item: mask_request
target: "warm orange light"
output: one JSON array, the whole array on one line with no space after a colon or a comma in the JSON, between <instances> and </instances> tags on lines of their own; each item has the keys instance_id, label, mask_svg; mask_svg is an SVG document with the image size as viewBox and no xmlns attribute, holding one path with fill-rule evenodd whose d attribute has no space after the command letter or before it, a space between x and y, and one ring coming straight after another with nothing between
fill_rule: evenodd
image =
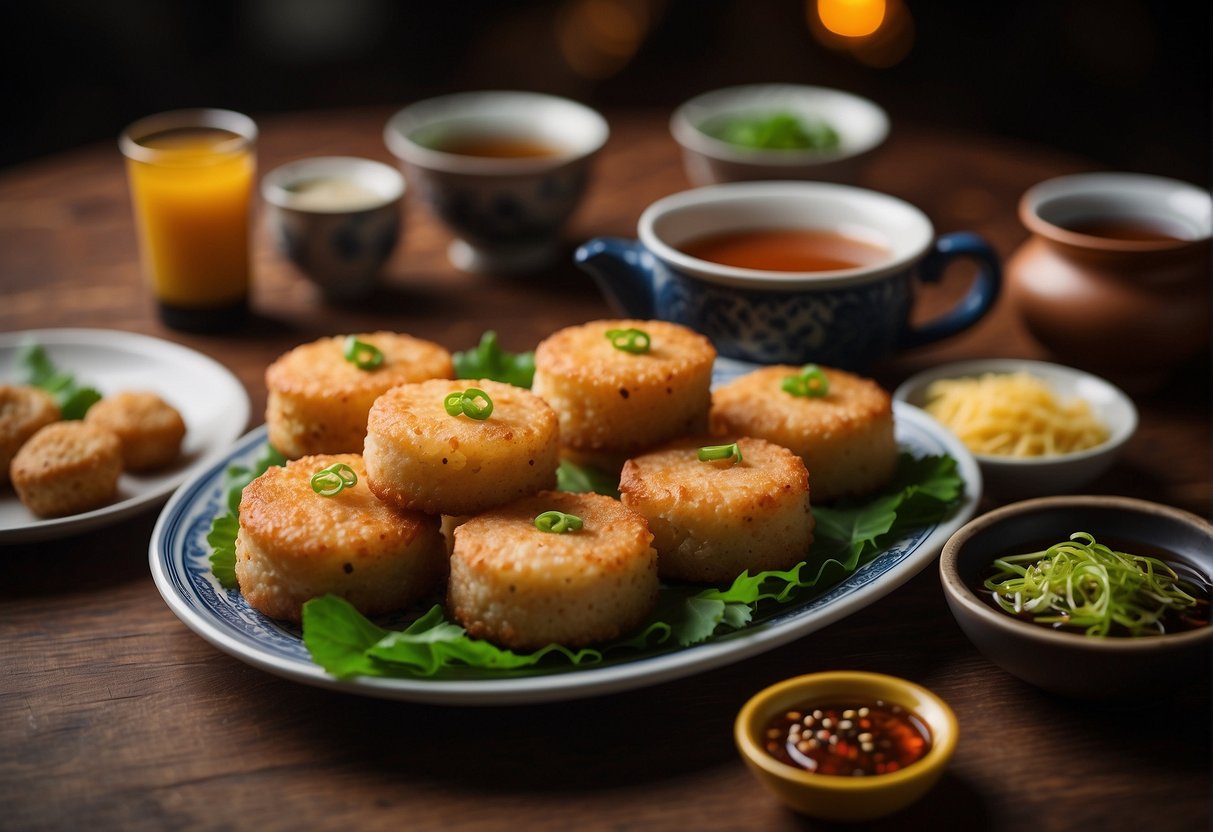
<instances>
[{"instance_id":1,"label":"warm orange light","mask_svg":"<svg viewBox=\"0 0 1213 832\"><path fill-rule=\"evenodd\" d=\"M912 49L915 38L914 19L902 0L804 0L804 11L807 24L814 38L822 45L832 50L846 53L857 62L876 68L889 68L903 60ZM858 25L859 15L846 17L862 7L872 14L865 25Z\"/></svg>"},{"instance_id":2,"label":"warm orange light","mask_svg":"<svg viewBox=\"0 0 1213 832\"><path fill-rule=\"evenodd\" d=\"M886 0L818 0L817 7L819 17L823 25L833 33L846 37L865 37L877 31L885 18L886 10Z\"/></svg>"},{"instance_id":3,"label":"warm orange light","mask_svg":"<svg viewBox=\"0 0 1213 832\"><path fill-rule=\"evenodd\" d=\"M559 47L568 65L580 75L592 78L606 78L620 71L634 56L647 32L650 24L648 13L644 0L566 0L557 21L556 30Z\"/></svg>"}]
</instances>

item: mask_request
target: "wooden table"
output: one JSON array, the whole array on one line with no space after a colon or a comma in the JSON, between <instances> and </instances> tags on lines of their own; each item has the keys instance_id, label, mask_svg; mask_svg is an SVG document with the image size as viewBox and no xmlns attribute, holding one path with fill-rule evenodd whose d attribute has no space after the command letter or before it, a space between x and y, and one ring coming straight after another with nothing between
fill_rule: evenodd
<instances>
[{"instance_id":1,"label":"wooden table","mask_svg":"<svg viewBox=\"0 0 1213 832\"><path fill-rule=\"evenodd\" d=\"M993 667L969 645L946 609L933 566L868 608L795 643L711 672L633 692L541 706L458 708L360 698L288 682L221 653L189 631L164 604L148 573L147 548L155 510L97 534L0 550L0 827L11 829L348 828L375 829L817 829L759 791L731 745L732 717L752 692L779 679L815 670L856 668L902 675L931 687L949 701L961 720L962 742L944 779L921 803L878 828L1057 829L1203 829L1209 824L1209 688L1206 674L1161 702L1114 708L1070 702L1046 695ZM0 172L0 330L77 326L131 330L170 339L215 357L237 373L249 392L257 425L266 402L262 371L281 351L323 335L381 327L405 331L462 350L493 326L509 349L527 349L556 328L610 314L596 290L567 258L541 274L508 278L459 274L445 262L446 234L418 203L410 205L404 243L389 266L389 284L371 305L327 307L273 250L262 227L256 236L256 317L248 329L220 337L185 335L162 328L141 283L123 166L116 147L105 143ZM1019 193L1038 180L1091 167L1083 160L988 138L899 127L862 182L919 204L942 231L969 229L985 234L1005 257L1025 238L1014 214ZM1211 504L1207 366L1196 375L1139 401L1142 428L1117 466L1090 490L1149 498L1207 515ZM662 112L609 113L614 133L600 161L592 191L567 232L568 248L593 235L632 235L640 211L654 199L687 186ZM262 118L261 170L304 155L347 154L390 160L380 138L387 111L369 110ZM977 328L940 346L903 355L873 372L886 386L936 362L971 356L1042 356L1004 302ZM962 274L950 277L925 305L941 304Z\"/></svg>"}]
</instances>

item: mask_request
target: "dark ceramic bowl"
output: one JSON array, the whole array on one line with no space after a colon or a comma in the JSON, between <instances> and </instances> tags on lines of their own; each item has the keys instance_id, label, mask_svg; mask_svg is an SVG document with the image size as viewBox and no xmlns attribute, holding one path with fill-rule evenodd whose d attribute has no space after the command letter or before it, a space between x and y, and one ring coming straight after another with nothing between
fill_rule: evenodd
<instances>
[{"instance_id":1,"label":"dark ceramic bowl","mask_svg":"<svg viewBox=\"0 0 1213 832\"><path fill-rule=\"evenodd\" d=\"M1201 673L1208 674L1213 626L1155 636L1093 638L1080 633L1060 631L1016 618L995 608L974 591L982 574L997 556L1040 549L1082 530L1115 549L1143 554L1166 554L1189 565L1206 583L1213 582L1213 524L1189 512L1141 500L1106 496L1064 496L1029 500L1002 507L972 520L953 535L943 548L940 561L941 581L949 607L964 633L987 658L1016 676L1047 691L1074 698L1108 700L1127 700L1166 694Z\"/></svg>"}]
</instances>

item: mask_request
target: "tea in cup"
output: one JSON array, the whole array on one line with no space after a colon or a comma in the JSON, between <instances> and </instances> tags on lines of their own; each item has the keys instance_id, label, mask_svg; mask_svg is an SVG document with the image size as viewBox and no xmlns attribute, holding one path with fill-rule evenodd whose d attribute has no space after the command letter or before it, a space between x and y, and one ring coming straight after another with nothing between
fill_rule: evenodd
<instances>
[{"instance_id":1,"label":"tea in cup","mask_svg":"<svg viewBox=\"0 0 1213 832\"><path fill-rule=\"evenodd\" d=\"M1001 273L998 257L986 240L966 231L937 236L929 219L916 207L888 195L849 186L814 182L754 182L715 185L678 193L655 202L640 215L637 240L597 238L578 248L575 257L621 314L637 318L659 318L684 324L708 336L722 356L758 363L816 363L861 372L897 350L938 341L971 327L989 311L1000 293ZM952 309L925 323L911 323L915 282L938 282L947 264L958 257L972 258L979 268L971 286Z\"/></svg>"},{"instance_id":2,"label":"tea in cup","mask_svg":"<svg viewBox=\"0 0 1213 832\"><path fill-rule=\"evenodd\" d=\"M410 184L457 237L447 250L451 261L461 270L497 272L525 271L543 266L555 256L560 230L579 203L588 185L591 160L609 137L607 123L596 111L568 99L536 93L502 91L462 93L422 101L398 111L384 129L386 145L401 160Z\"/></svg>"},{"instance_id":3,"label":"tea in cup","mask_svg":"<svg viewBox=\"0 0 1213 832\"><path fill-rule=\"evenodd\" d=\"M191 331L216 331L237 327L246 316L250 283L250 220L255 168L254 150L258 132L253 119L239 113L214 108L166 112L141 119L124 130L118 141L126 162L145 275L157 301L161 319L170 327Z\"/></svg>"}]
</instances>

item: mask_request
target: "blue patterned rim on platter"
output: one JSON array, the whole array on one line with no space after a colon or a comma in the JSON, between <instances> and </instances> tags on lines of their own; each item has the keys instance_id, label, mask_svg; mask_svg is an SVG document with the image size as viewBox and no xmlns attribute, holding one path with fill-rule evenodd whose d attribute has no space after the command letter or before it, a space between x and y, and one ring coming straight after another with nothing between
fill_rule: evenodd
<instances>
[{"instance_id":1,"label":"blue patterned rim on platter","mask_svg":"<svg viewBox=\"0 0 1213 832\"><path fill-rule=\"evenodd\" d=\"M222 589L211 573L206 535L226 500L225 471L231 465L252 465L267 441L264 425L241 437L227 457L177 490L156 523L149 549L150 566L156 585L170 608L189 627L214 646L247 663L294 681L382 698L455 705L498 705L573 699L648 686L739 661L807 635L870 604L908 580L937 557L947 539L974 514L981 491L981 477L975 461L962 445L922 411L900 402L894 402L898 446L917 456L951 454L966 485L966 497L951 517L942 523L920 529L885 550L830 590L803 603L778 608L746 628L691 647L635 658L610 659L597 665L512 675L477 670L429 678L334 678L312 662L296 627L277 622L251 609L237 590Z\"/></svg>"}]
</instances>

